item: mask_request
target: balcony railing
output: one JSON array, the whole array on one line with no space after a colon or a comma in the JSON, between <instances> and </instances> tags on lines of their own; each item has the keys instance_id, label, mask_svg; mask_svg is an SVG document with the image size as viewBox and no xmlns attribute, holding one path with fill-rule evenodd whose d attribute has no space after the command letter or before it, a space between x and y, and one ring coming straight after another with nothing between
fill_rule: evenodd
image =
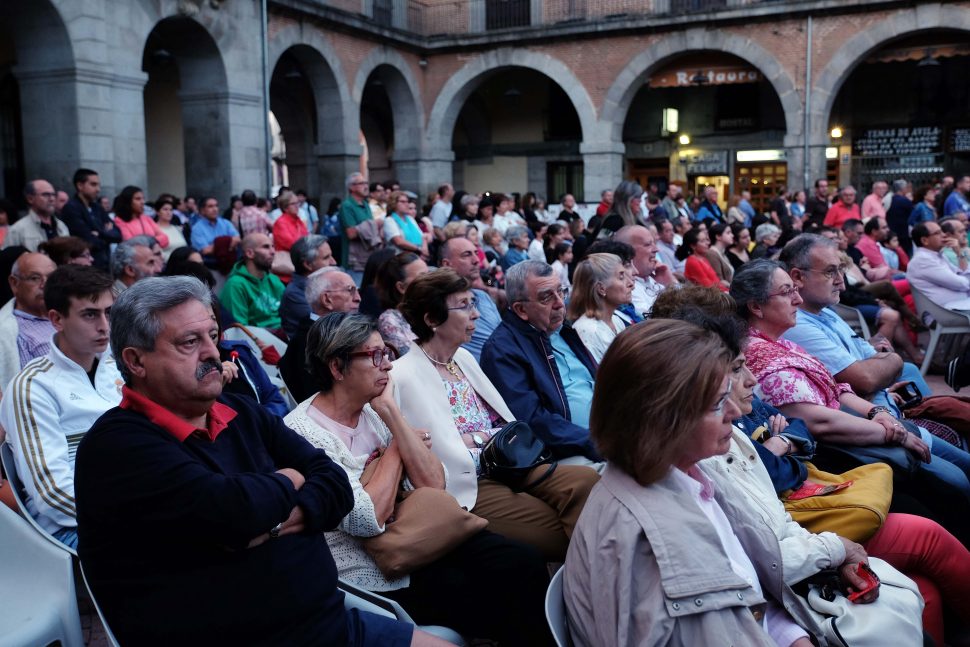
<instances>
[{"instance_id":1,"label":"balcony railing","mask_svg":"<svg viewBox=\"0 0 970 647\"><path fill-rule=\"evenodd\" d=\"M779 4L779 0L493 0L406 0L407 14L406 29L421 36L472 34L498 30L558 25L571 23L632 20L654 16L675 16L714 11L755 4ZM403 7L403 3L392 0L373 0L375 22L382 25L397 24L391 17L392 8ZM336 2L347 0L330 0Z\"/></svg>"}]
</instances>

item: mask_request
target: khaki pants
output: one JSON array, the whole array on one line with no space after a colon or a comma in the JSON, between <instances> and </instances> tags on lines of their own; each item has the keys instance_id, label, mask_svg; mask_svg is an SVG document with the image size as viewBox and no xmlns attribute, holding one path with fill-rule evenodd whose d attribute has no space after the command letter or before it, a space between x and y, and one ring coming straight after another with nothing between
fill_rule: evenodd
<instances>
[{"instance_id":1,"label":"khaki pants","mask_svg":"<svg viewBox=\"0 0 970 647\"><path fill-rule=\"evenodd\" d=\"M559 465L551 476L530 491L517 493L502 483L489 479L479 479L477 502L472 512L488 520L488 530L535 547L540 550L548 561L563 562L571 535L590 491L599 479L599 474L590 467ZM536 468L529 476L529 481L536 479L548 469L547 464Z\"/></svg>"}]
</instances>

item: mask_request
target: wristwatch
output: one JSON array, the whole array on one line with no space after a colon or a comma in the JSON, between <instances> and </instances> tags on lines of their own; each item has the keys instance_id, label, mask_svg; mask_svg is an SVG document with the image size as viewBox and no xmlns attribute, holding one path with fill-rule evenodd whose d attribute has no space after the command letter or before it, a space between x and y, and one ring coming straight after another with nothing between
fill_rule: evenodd
<instances>
[{"instance_id":1,"label":"wristwatch","mask_svg":"<svg viewBox=\"0 0 970 647\"><path fill-rule=\"evenodd\" d=\"M476 448L481 449L484 447L485 443L484 439L481 435L477 433L473 433L471 436Z\"/></svg>"},{"instance_id":2,"label":"wristwatch","mask_svg":"<svg viewBox=\"0 0 970 647\"><path fill-rule=\"evenodd\" d=\"M886 413L892 415L892 413L889 408L881 405L877 405L872 407L867 414L867 418L870 420L873 420L875 416L881 413Z\"/></svg>"}]
</instances>

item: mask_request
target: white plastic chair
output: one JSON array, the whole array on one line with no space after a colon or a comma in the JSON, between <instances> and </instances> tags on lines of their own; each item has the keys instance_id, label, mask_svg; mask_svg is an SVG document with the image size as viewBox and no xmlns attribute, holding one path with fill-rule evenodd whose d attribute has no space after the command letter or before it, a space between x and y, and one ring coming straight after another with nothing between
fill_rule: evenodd
<instances>
[{"instance_id":1,"label":"white plastic chair","mask_svg":"<svg viewBox=\"0 0 970 647\"><path fill-rule=\"evenodd\" d=\"M22 647L26 645L48 645L58 640L63 647L84 647L83 638L77 604L72 556L62 546L58 548L53 540L39 534L22 518L6 506L0 504L0 544L3 548L3 564L0 568L0 589L4 594L0 609L0 647Z\"/></svg>"},{"instance_id":2,"label":"white plastic chair","mask_svg":"<svg viewBox=\"0 0 970 647\"><path fill-rule=\"evenodd\" d=\"M558 647L571 647L572 643L569 634L567 623L566 612L563 595L563 584L564 568L560 568L552 578L545 597L545 610L546 618L556 643Z\"/></svg>"},{"instance_id":3,"label":"white plastic chair","mask_svg":"<svg viewBox=\"0 0 970 647\"><path fill-rule=\"evenodd\" d=\"M118 642L107 623L103 613L94 596L83 569L83 564L79 563L79 567L82 578L90 600L96 611L100 620L110 647L120 647Z\"/></svg>"},{"instance_id":4,"label":"white plastic chair","mask_svg":"<svg viewBox=\"0 0 970 647\"><path fill-rule=\"evenodd\" d=\"M949 310L932 301L911 284L910 289L915 303L917 316L923 319L925 314L929 314L936 322L935 326L931 328L929 344L920 371L922 375L926 375L930 366L939 341L943 336L970 333L970 313L959 311Z\"/></svg>"},{"instance_id":5,"label":"white plastic chair","mask_svg":"<svg viewBox=\"0 0 970 647\"><path fill-rule=\"evenodd\" d=\"M67 552L74 557L78 556L76 550L59 541L37 523L26 507L23 483L17 471L12 449L9 443L3 442L0 446L0 460L21 515L38 533L63 550Z\"/></svg>"},{"instance_id":6,"label":"white plastic chair","mask_svg":"<svg viewBox=\"0 0 970 647\"><path fill-rule=\"evenodd\" d=\"M868 341L870 337L870 333L868 325L864 318L861 311L854 307L839 303L828 306L858 334Z\"/></svg>"},{"instance_id":7,"label":"white plastic chair","mask_svg":"<svg viewBox=\"0 0 970 647\"><path fill-rule=\"evenodd\" d=\"M357 587L342 580L338 580L338 586L345 594L345 607L359 609L408 623L423 631L455 645L463 646L467 644L461 635L450 628L434 625L417 625L411 617L398 602L375 593Z\"/></svg>"}]
</instances>

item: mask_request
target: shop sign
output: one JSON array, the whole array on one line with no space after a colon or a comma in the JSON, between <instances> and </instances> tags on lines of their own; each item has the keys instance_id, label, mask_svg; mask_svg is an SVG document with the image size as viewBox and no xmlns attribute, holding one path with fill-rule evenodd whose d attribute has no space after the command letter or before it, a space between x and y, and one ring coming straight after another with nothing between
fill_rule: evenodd
<instances>
[{"instance_id":1,"label":"shop sign","mask_svg":"<svg viewBox=\"0 0 970 647\"><path fill-rule=\"evenodd\" d=\"M727 66L707 66L700 68L693 67L681 68L668 68L649 78L648 87L653 88L686 87L697 87L705 85L717 85L755 83L759 82L763 77L756 68L738 65L731 65ZM700 77L704 77L707 81L700 81Z\"/></svg>"},{"instance_id":2,"label":"shop sign","mask_svg":"<svg viewBox=\"0 0 970 647\"><path fill-rule=\"evenodd\" d=\"M865 130L860 137L853 139L853 152L855 156L869 157L934 154L942 151L942 129L934 126L925 127L895 127L871 129Z\"/></svg>"},{"instance_id":3,"label":"shop sign","mask_svg":"<svg viewBox=\"0 0 970 647\"><path fill-rule=\"evenodd\" d=\"M686 170L688 175L722 175L727 173L728 167L728 152L725 150L721 151L695 151L681 156L680 160L682 164L686 164Z\"/></svg>"},{"instance_id":4,"label":"shop sign","mask_svg":"<svg viewBox=\"0 0 970 647\"><path fill-rule=\"evenodd\" d=\"M970 128L954 128L950 130L950 135L948 139L948 150L952 153L961 153L970 152Z\"/></svg>"}]
</instances>

